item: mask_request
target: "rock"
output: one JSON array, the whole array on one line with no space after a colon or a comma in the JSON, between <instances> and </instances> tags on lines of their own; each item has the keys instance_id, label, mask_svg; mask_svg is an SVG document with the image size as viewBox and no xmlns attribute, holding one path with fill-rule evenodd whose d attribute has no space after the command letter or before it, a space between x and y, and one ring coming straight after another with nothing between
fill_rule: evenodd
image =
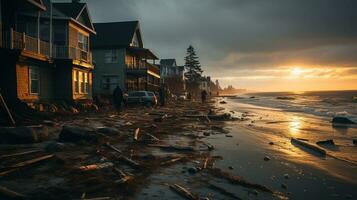
<instances>
[{"instance_id":1,"label":"rock","mask_svg":"<svg viewBox=\"0 0 357 200\"><path fill-rule=\"evenodd\" d=\"M47 146L46 144L45 150L50 153L53 153L62 151L65 147L66 146L62 143L56 142L53 142L49 143Z\"/></svg>"},{"instance_id":2,"label":"rock","mask_svg":"<svg viewBox=\"0 0 357 200\"><path fill-rule=\"evenodd\" d=\"M284 174L284 178L287 179L289 179L289 175L288 174Z\"/></svg>"},{"instance_id":3,"label":"rock","mask_svg":"<svg viewBox=\"0 0 357 200\"><path fill-rule=\"evenodd\" d=\"M210 136L210 133L208 132L204 132L203 135L206 136Z\"/></svg>"},{"instance_id":4,"label":"rock","mask_svg":"<svg viewBox=\"0 0 357 200\"><path fill-rule=\"evenodd\" d=\"M3 144L22 144L35 143L44 141L48 139L48 131L47 127L43 126L28 126L24 127L4 127L0 128L0 143Z\"/></svg>"},{"instance_id":5,"label":"rock","mask_svg":"<svg viewBox=\"0 0 357 200\"><path fill-rule=\"evenodd\" d=\"M190 167L189 169L188 167L188 171L190 174L194 174L197 173L197 169L192 167Z\"/></svg>"},{"instance_id":6,"label":"rock","mask_svg":"<svg viewBox=\"0 0 357 200\"><path fill-rule=\"evenodd\" d=\"M231 170L235 169L231 166L227 167Z\"/></svg>"},{"instance_id":7,"label":"rock","mask_svg":"<svg viewBox=\"0 0 357 200\"><path fill-rule=\"evenodd\" d=\"M234 137L231 135L227 135L229 134L225 135L227 137Z\"/></svg>"},{"instance_id":8,"label":"rock","mask_svg":"<svg viewBox=\"0 0 357 200\"><path fill-rule=\"evenodd\" d=\"M269 142L269 145L274 145L274 142Z\"/></svg>"},{"instance_id":9,"label":"rock","mask_svg":"<svg viewBox=\"0 0 357 200\"><path fill-rule=\"evenodd\" d=\"M335 145L334 141L332 140L323 140L325 141L320 141L316 142L316 144L321 145Z\"/></svg>"},{"instance_id":10,"label":"rock","mask_svg":"<svg viewBox=\"0 0 357 200\"><path fill-rule=\"evenodd\" d=\"M335 117L332 119L332 123L335 124L354 124L356 123L352 121L346 117Z\"/></svg>"},{"instance_id":11,"label":"rock","mask_svg":"<svg viewBox=\"0 0 357 200\"><path fill-rule=\"evenodd\" d=\"M227 113L223 113L225 114L215 115L208 115L208 117L210 120L223 121L227 120L231 120L232 118L231 114Z\"/></svg>"},{"instance_id":12,"label":"rock","mask_svg":"<svg viewBox=\"0 0 357 200\"><path fill-rule=\"evenodd\" d=\"M97 142L98 140L97 136L95 133L95 132L85 128L70 126L63 126L62 130L59 136L59 141L62 142L73 142L75 143L81 141L93 142Z\"/></svg>"},{"instance_id":13,"label":"rock","mask_svg":"<svg viewBox=\"0 0 357 200\"><path fill-rule=\"evenodd\" d=\"M353 144L357 145L357 139L353 139Z\"/></svg>"},{"instance_id":14,"label":"rock","mask_svg":"<svg viewBox=\"0 0 357 200\"><path fill-rule=\"evenodd\" d=\"M109 136L119 135L120 133L117 129L108 127L99 127L97 130L98 132Z\"/></svg>"},{"instance_id":15,"label":"rock","mask_svg":"<svg viewBox=\"0 0 357 200\"><path fill-rule=\"evenodd\" d=\"M287 185L285 184L281 184L281 186L283 189L287 189Z\"/></svg>"},{"instance_id":16,"label":"rock","mask_svg":"<svg viewBox=\"0 0 357 200\"><path fill-rule=\"evenodd\" d=\"M268 156L265 156L264 159L264 161L268 161L272 159Z\"/></svg>"},{"instance_id":17,"label":"rock","mask_svg":"<svg viewBox=\"0 0 357 200\"><path fill-rule=\"evenodd\" d=\"M220 104L227 104L227 102L225 101L221 101Z\"/></svg>"}]
</instances>

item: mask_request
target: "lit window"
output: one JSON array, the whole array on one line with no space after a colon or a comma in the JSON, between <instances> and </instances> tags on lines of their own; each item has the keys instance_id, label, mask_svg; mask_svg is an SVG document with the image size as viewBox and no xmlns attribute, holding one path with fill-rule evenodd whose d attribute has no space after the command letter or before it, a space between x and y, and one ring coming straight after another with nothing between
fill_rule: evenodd
<instances>
[{"instance_id":1,"label":"lit window","mask_svg":"<svg viewBox=\"0 0 357 200\"><path fill-rule=\"evenodd\" d=\"M79 78L79 71L75 70L73 70L74 87L74 93L77 94L79 93L79 80L78 82Z\"/></svg>"},{"instance_id":2,"label":"lit window","mask_svg":"<svg viewBox=\"0 0 357 200\"><path fill-rule=\"evenodd\" d=\"M79 78L78 76L79 80L79 89L80 93L82 93L83 95L84 91L84 79L83 72L80 71L79 74Z\"/></svg>"},{"instance_id":3,"label":"lit window","mask_svg":"<svg viewBox=\"0 0 357 200\"><path fill-rule=\"evenodd\" d=\"M30 94L39 94L40 90L40 79L39 68L35 66L30 66L29 69L29 86Z\"/></svg>"},{"instance_id":4,"label":"lit window","mask_svg":"<svg viewBox=\"0 0 357 200\"><path fill-rule=\"evenodd\" d=\"M88 73L84 73L84 93L87 94L89 93L89 78Z\"/></svg>"},{"instance_id":5,"label":"lit window","mask_svg":"<svg viewBox=\"0 0 357 200\"><path fill-rule=\"evenodd\" d=\"M88 37L83 35L84 34L78 33L78 48L82 50L83 51L88 52Z\"/></svg>"}]
</instances>

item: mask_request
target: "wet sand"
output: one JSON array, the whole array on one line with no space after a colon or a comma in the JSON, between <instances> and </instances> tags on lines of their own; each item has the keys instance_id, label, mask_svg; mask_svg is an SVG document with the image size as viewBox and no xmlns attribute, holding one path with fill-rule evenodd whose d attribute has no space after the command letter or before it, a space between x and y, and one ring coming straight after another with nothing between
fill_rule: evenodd
<instances>
[{"instance_id":1,"label":"wet sand","mask_svg":"<svg viewBox=\"0 0 357 200\"><path fill-rule=\"evenodd\" d=\"M353 199L357 196L356 185L357 176L356 165L330 157L322 157L310 151L291 144L289 134L298 134L297 123L290 120L291 114L278 111L237 104L226 98L227 104L219 104L218 101L203 105L197 102L176 102L162 108L130 108L119 114L108 112L78 115L64 121L60 120L57 125L48 128L53 141L31 145L0 145L1 155L32 149L39 149L44 151L30 156L17 157L1 161L1 169L14 163L49 153L54 154L55 158L1 177L0 185L24 194L30 199L79 199L85 192L86 198L105 197L112 199L185 199L169 186L178 184L201 198L218 199L337 199ZM45 148L56 140L63 125L69 125L89 128L96 131L98 127L108 127L116 129L120 134L107 136L96 132L100 138L99 142L94 144L85 142L75 143L64 143L62 148L50 153ZM114 183L122 177L112 167L85 172L78 170L82 166L110 162L132 179L120 184ZM134 133L137 127L146 138L146 133L151 134L160 141L145 140L134 141ZM236 119L222 119L214 117L224 113L231 113ZM117 155L122 155L136 162L139 166L124 161ZM184 149L163 148L157 145L168 145L188 148ZM107 141L123 153L119 153L106 146ZM207 116L211 109L214 114L210 121ZM308 137L309 134L302 134L298 137ZM207 146L214 145L214 151ZM319 127L308 127L313 130ZM275 115L280 117L268 117ZM317 137L309 137L311 140Z\"/></svg>"}]
</instances>

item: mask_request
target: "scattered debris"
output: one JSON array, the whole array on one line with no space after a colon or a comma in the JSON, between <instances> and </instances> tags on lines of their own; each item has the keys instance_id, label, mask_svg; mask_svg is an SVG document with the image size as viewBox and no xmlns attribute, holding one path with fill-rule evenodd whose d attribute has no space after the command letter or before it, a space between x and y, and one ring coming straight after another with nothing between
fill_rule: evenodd
<instances>
[{"instance_id":1,"label":"scattered debris","mask_svg":"<svg viewBox=\"0 0 357 200\"><path fill-rule=\"evenodd\" d=\"M116 184L123 184L133 179L133 176L129 175L128 175L121 170L115 167L114 166L113 170L116 174L117 172L117 175L121 177L120 179L115 181Z\"/></svg>"},{"instance_id":2,"label":"scattered debris","mask_svg":"<svg viewBox=\"0 0 357 200\"><path fill-rule=\"evenodd\" d=\"M97 128L97 131L100 133L104 134L108 136L112 136L119 135L120 133L117 129L113 128L105 127L101 127Z\"/></svg>"},{"instance_id":3,"label":"scattered debris","mask_svg":"<svg viewBox=\"0 0 357 200\"><path fill-rule=\"evenodd\" d=\"M225 101L220 101L220 104L227 104L227 102Z\"/></svg>"},{"instance_id":4,"label":"scattered debris","mask_svg":"<svg viewBox=\"0 0 357 200\"><path fill-rule=\"evenodd\" d=\"M231 183L240 185L244 187L252 188L260 190L266 192L273 193L275 192L265 186L249 182L240 177L232 175L227 172L225 172L218 168L213 168L208 170L209 173L217 177L218 178L223 178L227 180Z\"/></svg>"},{"instance_id":5,"label":"scattered debris","mask_svg":"<svg viewBox=\"0 0 357 200\"><path fill-rule=\"evenodd\" d=\"M319 141L315 143L318 145L335 145L334 141L332 140L322 140L324 141Z\"/></svg>"},{"instance_id":6,"label":"scattered debris","mask_svg":"<svg viewBox=\"0 0 357 200\"><path fill-rule=\"evenodd\" d=\"M117 148L112 145L111 145L108 141L105 145L111 149L115 151L116 151L116 152L121 154L122 152Z\"/></svg>"},{"instance_id":7,"label":"scattered debris","mask_svg":"<svg viewBox=\"0 0 357 200\"><path fill-rule=\"evenodd\" d=\"M59 136L59 141L62 142L73 142L75 143L81 141L93 142L97 142L98 140L97 136L94 131L84 128L80 127L70 126L64 126L63 125L62 130Z\"/></svg>"},{"instance_id":8,"label":"scattered debris","mask_svg":"<svg viewBox=\"0 0 357 200\"><path fill-rule=\"evenodd\" d=\"M134 132L134 139L135 141L139 141L140 133L140 128L136 128Z\"/></svg>"},{"instance_id":9,"label":"scattered debris","mask_svg":"<svg viewBox=\"0 0 357 200\"><path fill-rule=\"evenodd\" d=\"M353 144L357 145L357 139L353 139Z\"/></svg>"},{"instance_id":10,"label":"scattered debris","mask_svg":"<svg viewBox=\"0 0 357 200\"><path fill-rule=\"evenodd\" d=\"M25 199L25 195L19 193L11 190L5 187L1 186L0 187L0 197L3 196L7 198L14 199Z\"/></svg>"},{"instance_id":11,"label":"scattered debris","mask_svg":"<svg viewBox=\"0 0 357 200\"><path fill-rule=\"evenodd\" d=\"M264 161L270 161L272 159L268 156L265 156L264 159Z\"/></svg>"},{"instance_id":12,"label":"scattered debris","mask_svg":"<svg viewBox=\"0 0 357 200\"><path fill-rule=\"evenodd\" d=\"M209 184L209 188L210 188L220 193L229 197L233 199L241 200L243 199L239 197L234 194L235 193L230 192L223 188L218 186L211 183Z\"/></svg>"},{"instance_id":13,"label":"scattered debris","mask_svg":"<svg viewBox=\"0 0 357 200\"><path fill-rule=\"evenodd\" d=\"M181 161L185 158L183 157L175 157L177 158L173 158L167 161L165 161L160 164L161 166L173 164L177 162Z\"/></svg>"},{"instance_id":14,"label":"scattered debris","mask_svg":"<svg viewBox=\"0 0 357 200\"><path fill-rule=\"evenodd\" d=\"M326 151L323 149L311 143L309 143L305 141L299 139L293 138L291 139L291 143L300 145L311 150L313 150L313 151L318 153L324 156L326 155Z\"/></svg>"},{"instance_id":15,"label":"scattered debris","mask_svg":"<svg viewBox=\"0 0 357 200\"><path fill-rule=\"evenodd\" d=\"M42 152L42 150L34 149L36 150L31 150L23 152L21 152L10 154L0 156L0 159L8 158L13 157L21 156L25 155L30 154L41 152Z\"/></svg>"},{"instance_id":16,"label":"scattered debris","mask_svg":"<svg viewBox=\"0 0 357 200\"><path fill-rule=\"evenodd\" d=\"M25 144L36 143L44 141L48 139L48 131L47 127L43 126L27 126L25 127L0 127L0 133L1 135L0 140L0 144Z\"/></svg>"},{"instance_id":17,"label":"scattered debris","mask_svg":"<svg viewBox=\"0 0 357 200\"><path fill-rule=\"evenodd\" d=\"M346 117L335 117L332 119L332 123L335 124L354 124L356 123L352 121Z\"/></svg>"},{"instance_id":18,"label":"scattered debris","mask_svg":"<svg viewBox=\"0 0 357 200\"><path fill-rule=\"evenodd\" d=\"M193 147L185 146L170 145L154 144L150 144L147 146L152 147L158 147L162 149L174 151L195 151Z\"/></svg>"},{"instance_id":19,"label":"scattered debris","mask_svg":"<svg viewBox=\"0 0 357 200\"><path fill-rule=\"evenodd\" d=\"M289 174L284 174L284 178L287 179L289 179Z\"/></svg>"},{"instance_id":20,"label":"scattered debris","mask_svg":"<svg viewBox=\"0 0 357 200\"><path fill-rule=\"evenodd\" d=\"M182 196L190 200L199 200L199 196L196 194L194 194L187 189L177 184L173 184L171 185L170 183L169 187L176 192Z\"/></svg>"},{"instance_id":21,"label":"scattered debris","mask_svg":"<svg viewBox=\"0 0 357 200\"><path fill-rule=\"evenodd\" d=\"M106 163L94 164L84 166L80 166L79 169L82 171L87 171L98 170L106 168L113 167L114 165L113 163L109 162L104 162Z\"/></svg>"},{"instance_id":22,"label":"scattered debris","mask_svg":"<svg viewBox=\"0 0 357 200\"><path fill-rule=\"evenodd\" d=\"M282 185L281 183L281 186L283 189L287 189L287 185L283 183Z\"/></svg>"},{"instance_id":23,"label":"scattered debris","mask_svg":"<svg viewBox=\"0 0 357 200\"><path fill-rule=\"evenodd\" d=\"M274 142L269 142L269 145L274 145Z\"/></svg>"}]
</instances>

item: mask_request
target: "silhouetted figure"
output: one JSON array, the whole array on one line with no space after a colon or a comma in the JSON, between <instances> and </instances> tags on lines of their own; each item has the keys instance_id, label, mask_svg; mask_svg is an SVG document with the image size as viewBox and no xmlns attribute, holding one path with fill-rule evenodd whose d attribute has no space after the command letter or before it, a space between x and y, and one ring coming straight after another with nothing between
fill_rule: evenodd
<instances>
[{"instance_id":1,"label":"silhouetted figure","mask_svg":"<svg viewBox=\"0 0 357 200\"><path fill-rule=\"evenodd\" d=\"M123 93L119 86L117 86L114 91L113 94L113 103L115 107L115 108L117 111L121 111L121 106L123 99Z\"/></svg>"},{"instance_id":2,"label":"silhouetted figure","mask_svg":"<svg viewBox=\"0 0 357 200\"><path fill-rule=\"evenodd\" d=\"M207 98L207 94L206 90L203 90L201 93L201 97L202 103L205 103Z\"/></svg>"},{"instance_id":3,"label":"silhouetted figure","mask_svg":"<svg viewBox=\"0 0 357 200\"><path fill-rule=\"evenodd\" d=\"M163 86L161 86L159 91L160 105L163 106L165 105L165 95L166 97L165 87Z\"/></svg>"}]
</instances>

